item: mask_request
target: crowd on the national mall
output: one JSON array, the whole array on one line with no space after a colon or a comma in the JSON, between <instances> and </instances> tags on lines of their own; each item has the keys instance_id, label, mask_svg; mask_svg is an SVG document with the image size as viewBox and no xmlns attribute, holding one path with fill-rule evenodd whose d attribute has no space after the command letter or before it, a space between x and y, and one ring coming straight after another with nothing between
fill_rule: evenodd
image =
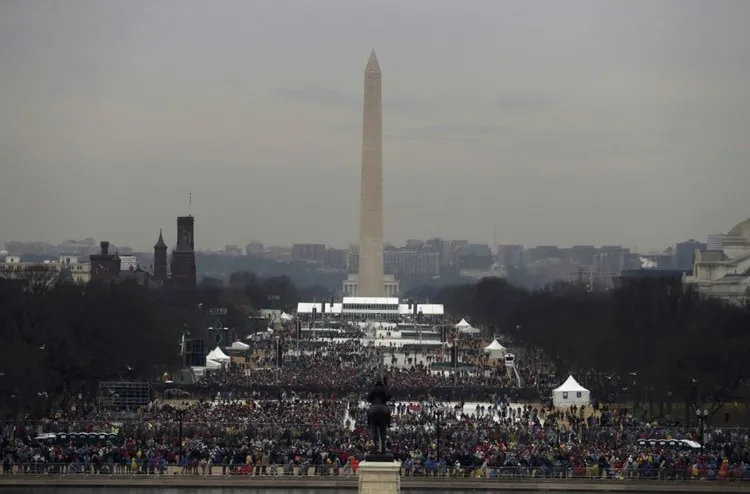
<instances>
[{"instance_id":1,"label":"crowd on the national mall","mask_svg":"<svg viewBox=\"0 0 750 494\"><path fill-rule=\"evenodd\" d=\"M489 361L479 347L468 343L462 350L463 368L435 371L434 363L448 363L450 358L441 348L429 351L390 347L365 347L354 341L286 349L281 369L269 364L278 357L270 340L268 352L256 354L250 367L229 366L206 375L200 382L198 399L167 400L165 396L137 409L117 410L97 407L96 400L79 399L66 410L53 410L44 416L3 422L0 446L3 473L62 473L170 475L353 475L372 445L366 421L366 404L362 400L375 375L384 372L394 393L404 395L395 404L387 444L406 476L545 477L750 479L750 440L746 431L707 425L702 437L697 423L682 424L677 420L647 420L635 411L596 402L588 406L555 408L549 400L522 403L512 393L515 382L504 366ZM539 353L527 352L517 368L525 383L546 397L561 379ZM482 396L481 400L457 400L429 393L429 389L467 389L467 396Z\"/></svg>"}]
</instances>

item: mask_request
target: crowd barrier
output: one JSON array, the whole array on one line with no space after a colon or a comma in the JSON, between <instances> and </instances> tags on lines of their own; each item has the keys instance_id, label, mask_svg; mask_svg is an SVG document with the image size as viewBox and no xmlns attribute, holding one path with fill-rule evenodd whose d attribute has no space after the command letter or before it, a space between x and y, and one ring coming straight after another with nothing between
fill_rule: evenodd
<instances>
[{"instance_id":1,"label":"crowd barrier","mask_svg":"<svg viewBox=\"0 0 750 494\"><path fill-rule=\"evenodd\" d=\"M444 401L484 402L490 400L492 396L507 396L516 402L539 402L543 399L549 399L549 392L541 393L537 388L489 387L459 386L417 387L401 388L393 385L389 390L395 399L401 401L416 400L425 396L432 396ZM231 387L234 396L238 397L244 394L249 395L254 392L265 398L277 399L284 393L295 393L301 396L345 397L352 395L364 395L369 387L363 384L361 388L349 387L298 387L292 386L258 385L249 382L245 384L238 384ZM179 389L190 394L191 398L200 399L212 399L218 394L224 396L227 391L227 386L218 386L191 384L180 384ZM163 392L177 386L174 384L156 383L151 386L156 392Z\"/></svg>"},{"instance_id":2,"label":"crowd barrier","mask_svg":"<svg viewBox=\"0 0 750 494\"><path fill-rule=\"evenodd\" d=\"M141 463L136 465L106 463L98 464L68 463L31 463L3 466L2 476L45 477L92 476L104 476L110 478L131 478L135 476L153 476L181 478L185 476L219 478L264 478L280 476L290 477L353 478L357 476L356 466L344 465L261 466L257 465L214 465L204 462L188 467L182 467L171 464ZM633 480L666 481L707 480L745 482L750 481L750 469L731 468L714 470L689 467L677 469L644 467L636 468L601 468L595 465L587 467L478 467L440 467L428 468L421 466L410 468L401 467L400 473L403 478L471 478L489 480L541 480L545 479L566 480Z\"/></svg>"},{"instance_id":3,"label":"crowd barrier","mask_svg":"<svg viewBox=\"0 0 750 494\"><path fill-rule=\"evenodd\" d=\"M115 434L119 437L127 435L137 439L139 434L150 437L156 436L178 436L181 422L177 419L112 419L107 421L97 420L76 419L55 421L0 421L0 431L6 430L6 437L12 437L14 425L20 427L32 436L53 433L76 433L76 437L60 439L91 439L87 442L102 442L101 434ZM195 434L210 431L218 437L264 433L275 433L277 439L282 438L282 430L304 433L319 430L331 430L343 428L343 423L338 422L324 423L312 423L303 421L283 423L271 422L267 423L254 420L247 422L227 420L198 421L185 418L182 422L182 436L188 438ZM578 442L585 443L621 443L639 439L646 433L645 439L665 440L691 435L697 428L652 427L623 427L613 426L607 427L577 428ZM750 429L743 427L706 427L706 433L713 435L720 434L723 441L729 441L732 435L750 435ZM507 426L499 424L490 425L483 424L475 426L491 437L495 434L504 434L514 431ZM453 427L461 427L462 422L447 423L443 421L442 426L445 431ZM434 417L427 416L427 419L418 423L422 425L437 422ZM393 422L408 427L412 427L407 423L400 423L397 415ZM399 433L393 432L391 437L398 437ZM401 434L407 436L411 433L406 431ZM357 417L350 415L353 422ZM102 439L111 440L107 437Z\"/></svg>"}]
</instances>

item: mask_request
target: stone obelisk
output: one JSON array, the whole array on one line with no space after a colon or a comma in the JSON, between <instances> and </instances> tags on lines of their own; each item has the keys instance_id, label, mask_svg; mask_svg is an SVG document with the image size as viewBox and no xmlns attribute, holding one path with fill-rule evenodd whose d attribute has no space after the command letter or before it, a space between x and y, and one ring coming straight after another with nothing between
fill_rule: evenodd
<instances>
[{"instance_id":1,"label":"stone obelisk","mask_svg":"<svg viewBox=\"0 0 750 494\"><path fill-rule=\"evenodd\" d=\"M364 72L363 134L360 219L359 268L357 294L361 297L384 297L383 254L383 186L382 163L382 113L381 72L376 55L373 49Z\"/></svg>"}]
</instances>

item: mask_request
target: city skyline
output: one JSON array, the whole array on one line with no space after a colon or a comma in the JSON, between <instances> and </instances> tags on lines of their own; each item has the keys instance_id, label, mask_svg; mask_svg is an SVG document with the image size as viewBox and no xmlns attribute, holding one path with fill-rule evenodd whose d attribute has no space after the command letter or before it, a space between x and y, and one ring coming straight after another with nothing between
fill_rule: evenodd
<instances>
[{"instance_id":1,"label":"city skyline","mask_svg":"<svg viewBox=\"0 0 750 494\"><path fill-rule=\"evenodd\" d=\"M197 1L105 4L86 0L64 5L10 1L0 4L0 107L0 159L5 173L0 181L0 241L39 241L90 236L148 251L162 227L170 248L176 238L172 218L188 213L188 193L193 192L197 249L213 249L261 238L267 245L314 241L342 247L356 239L361 117L361 59L373 46L388 64L384 134L386 238L397 244L411 238L437 237L529 245L619 245L653 251L683 240L725 231L750 215L743 189L750 176L746 130L750 125L750 55L745 50L750 12L741 2L666 1L648 5L615 2L465 2L460 9L447 0L358 2L323 1L310 5L221 1L207 5Z\"/></svg>"}]
</instances>

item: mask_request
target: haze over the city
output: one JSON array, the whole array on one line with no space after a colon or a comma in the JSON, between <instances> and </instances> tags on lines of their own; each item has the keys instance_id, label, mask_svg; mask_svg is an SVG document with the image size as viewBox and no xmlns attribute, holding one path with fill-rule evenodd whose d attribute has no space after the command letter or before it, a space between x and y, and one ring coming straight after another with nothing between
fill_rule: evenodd
<instances>
[{"instance_id":1,"label":"haze over the city","mask_svg":"<svg viewBox=\"0 0 750 494\"><path fill-rule=\"evenodd\" d=\"M745 1L466 1L432 0L204 1L190 0L124 2L6 0L0 6L0 240L59 240L89 236L146 249L155 242L161 227L171 245L175 238L174 216L188 212L188 194L192 191L198 249L259 239L266 243L321 242L343 245L358 238L363 70L374 47L383 70L385 238L392 242L435 236L485 241L515 242L526 244L618 244L658 249L683 239L724 231L750 215L747 196L750 116L750 8Z\"/></svg>"}]
</instances>

